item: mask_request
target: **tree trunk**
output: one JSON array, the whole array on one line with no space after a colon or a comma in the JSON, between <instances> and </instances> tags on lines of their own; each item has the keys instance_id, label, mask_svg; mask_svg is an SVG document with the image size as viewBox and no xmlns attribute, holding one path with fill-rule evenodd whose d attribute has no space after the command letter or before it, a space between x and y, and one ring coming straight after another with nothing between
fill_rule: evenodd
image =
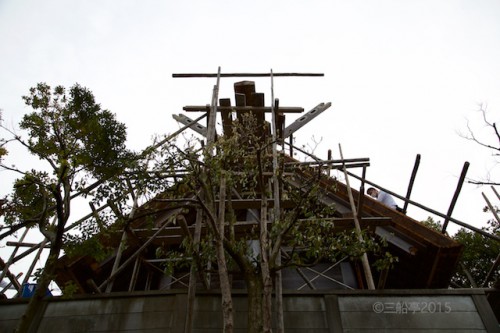
<instances>
[{"instance_id":1,"label":"tree trunk","mask_svg":"<svg viewBox=\"0 0 500 333\"><path fill-rule=\"evenodd\" d=\"M19 322L15 332L19 333L36 332L38 328L39 321L34 319L42 308L43 301L50 283L54 275L57 261L60 251L60 247L56 248L51 248L51 250L45 265L41 276L37 283L34 295L32 297L24 313Z\"/></svg>"},{"instance_id":2,"label":"tree trunk","mask_svg":"<svg viewBox=\"0 0 500 333\"><path fill-rule=\"evenodd\" d=\"M52 192L56 201L56 210L57 222L55 234L45 233L42 231L44 227L45 219L41 220L40 228L42 233L51 241L50 250L47 260L45 264L40 278L37 282L35 292L30 301L25 312L21 318L15 331L18 333L37 332L40 320L36 320L37 315L41 316L44 314L39 312L43 310L42 305L47 290L55 274L57 262L63 245L63 240L64 228L69 217L70 209L70 192L71 188L68 178L61 178L61 184L63 184L64 192L61 192L60 183Z\"/></svg>"},{"instance_id":3,"label":"tree trunk","mask_svg":"<svg viewBox=\"0 0 500 333\"><path fill-rule=\"evenodd\" d=\"M263 322L262 318L263 314L262 307L262 293L263 289L262 286L261 277L258 273L248 272L245 274L245 278L247 286L248 297L247 301L248 307L248 320L247 324L248 328L248 333L259 333L263 332Z\"/></svg>"}]
</instances>

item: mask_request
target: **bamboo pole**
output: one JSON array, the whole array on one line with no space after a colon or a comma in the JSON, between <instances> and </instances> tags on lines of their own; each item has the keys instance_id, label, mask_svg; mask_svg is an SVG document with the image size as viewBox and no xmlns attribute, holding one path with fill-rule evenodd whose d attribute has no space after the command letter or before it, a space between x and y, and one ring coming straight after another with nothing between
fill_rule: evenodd
<instances>
[{"instance_id":1,"label":"bamboo pole","mask_svg":"<svg viewBox=\"0 0 500 333\"><path fill-rule=\"evenodd\" d=\"M348 175L345 166L343 171L344 171L347 189L350 203L353 214L355 226L358 236L359 242L364 242L362 235L359 221L357 215L356 210L356 206L353 198L352 191L349 184ZM368 289L373 290L375 289L375 286L372 275L371 270L366 252L361 257L361 259L368 287ZM340 143L339 145L339 150L341 158L343 160L343 155Z\"/></svg>"}]
</instances>

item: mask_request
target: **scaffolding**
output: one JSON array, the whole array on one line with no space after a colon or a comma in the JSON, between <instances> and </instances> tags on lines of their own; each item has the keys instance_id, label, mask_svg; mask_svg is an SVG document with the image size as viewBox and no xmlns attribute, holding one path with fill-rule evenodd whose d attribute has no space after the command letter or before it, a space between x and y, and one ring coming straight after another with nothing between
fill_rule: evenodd
<instances>
[{"instance_id":1,"label":"scaffolding","mask_svg":"<svg viewBox=\"0 0 500 333\"><path fill-rule=\"evenodd\" d=\"M216 78L211 103L204 106L186 106L182 109L187 113L202 112L201 116L193 119L183 114L173 115L174 119L183 125L179 130L144 151L150 151L158 148L188 129L195 131L207 141L205 147L211 147L221 133L217 133L217 118L220 114L223 134L232 134L233 113L238 117L246 113L254 114L259 124L263 125L266 121L265 114L271 114L270 130L272 146L272 170L268 173L272 198L246 199L236 192L232 204L236 207L252 211L263 206L270 209L274 220L279 219L282 210L290 204L286 198L281 197L280 182L276 175L287 173L293 175L287 184L299 189L317 168L329 176L331 170L340 170L345 176L345 185L330 177L321 181L323 191L318 200L327 205L335 202L339 214L331 218L339 229L371 229L379 236L383 235L396 247L410 256L416 257L418 251L426 251L434 256L427 262L430 268L423 278L422 287L447 287L446 283L460 255L461 247L445 235L448 223L451 222L497 241L500 237L453 218L452 214L469 165L466 161L448 212L444 214L411 200L411 194L420 161L420 154L416 159L406 196L399 195L365 178L366 170L369 165L369 158L349 159L332 159L331 154L324 160L293 145L293 138L296 132L330 107L332 103L320 103L285 127L285 114L305 112L303 108L281 106L274 94L274 77L323 77L318 73L255 73L221 73L220 67L217 73L172 74L174 78ZM126 224L118 238L116 250L106 264L105 275L100 275L93 270L80 287L84 291L90 293L108 293L117 290L136 291L140 280L145 290L152 287L157 275L164 273L157 265L159 261L143 254L154 244L178 244L186 237L190 237L197 248L202 236L207 233L201 208L194 209L189 221L181 214L184 208L172 208L157 216L154 228L146 228L140 223ZM0 258L0 281L6 279L7 283L2 286L2 296L12 287L16 293L14 297L21 297L23 288L34 275L35 264L49 245L47 238L35 244L26 242L30 224L2 228L0 239L4 239L21 230L21 236L15 241L9 241L5 244L13 249L7 261ZM350 278L338 279L330 273L346 262L346 258L321 268L297 268L296 272L302 281L296 290L315 289L315 281L322 278L347 289L362 288L364 284L350 282L364 280L368 289L384 288L389 278L387 271L379 275L377 284L371 273L369 258L365 254L362 258L362 268L353 272L346 268L342 273L351 274ZM194 259L190 271L180 276L172 275L162 287L167 288L181 285L188 289L188 306L192 307L199 283L206 289L213 287L210 268L196 267L198 261ZM265 106L264 94L255 92L255 85L250 81L235 82L235 106L231 105L230 99L218 97L222 78L242 78L269 77L271 85L271 106ZM413 221L405 214L410 204L445 219L441 235ZM396 212L365 196L364 188L367 184L380 189L404 202L404 213ZM107 209L120 214L111 200L100 207L91 207L90 213L66 227L66 231L73 230L86 220ZM89 263L63 259L60 267L74 267L75 271L61 271L60 281L78 280L74 273ZM132 221L140 208L137 189L130 185L128 193L122 194L131 198L134 206L126 218ZM272 222L260 215L237 226L242 230L253 228L258 220L264 229ZM11 266L19 263L33 253L34 257L27 271L16 275L11 272ZM475 284L484 288L499 265L500 255L491 268L486 280ZM116 279L126 271L130 278L125 287L117 285ZM278 301L282 286L282 271L278 272L275 284ZM306 154L312 162L301 162L292 158L296 151ZM349 184L349 177L361 181L359 191L353 190ZM195 197L181 198L173 200L188 205L196 201ZM278 157L288 149L289 153L283 165L278 164ZM288 255L286 249L278 249L282 253L276 257L279 261ZM219 209L224 210L225 199L218 198ZM361 177L350 171L354 168L362 169ZM172 204L167 200L155 199L157 204ZM182 177L182 170L176 170L173 177ZM491 211L495 212L488 198L483 195ZM338 186L339 190L334 192L326 189ZM144 268L147 273L142 277L141 272ZM361 278L356 274L360 272L365 275ZM200 122L206 118L206 126ZM498 201L499 194L493 189ZM136 246L124 246L130 243ZM444 278L440 277L445 270Z\"/></svg>"}]
</instances>

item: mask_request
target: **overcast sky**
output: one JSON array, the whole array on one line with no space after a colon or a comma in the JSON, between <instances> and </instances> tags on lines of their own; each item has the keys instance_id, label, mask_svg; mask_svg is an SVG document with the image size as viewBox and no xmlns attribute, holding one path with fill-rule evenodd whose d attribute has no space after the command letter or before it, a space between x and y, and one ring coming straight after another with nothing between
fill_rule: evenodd
<instances>
[{"instance_id":1,"label":"overcast sky","mask_svg":"<svg viewBox=\"0 0 500 333\"><path fill-rule=\"evenodd\" d=\"M411 199L446 214L454 193L464 161L471 162L468 177L481 178L491 172L498 175L491 152L461 138L456 131L465 131L468 118L478 134L497 146L493 132L487 132L477 112L479 103L488 104L487 117L493 122L498 120L500 111L500 0L441 1L437 0L351 1L188 1L0 0L0 107L3 111L4 124L14 127L28 110L20 97L38 82L69 86L78 83L89 88L103 108L111 110L128 128L130 149L140 150L148 145L153 135L170 133L180 127L171 116L182 111L183 105L204 105L209 103L215 79L173 79L172 73L204 72L213 74L220 65L223 72L304 72L325 73L321 78L276 78L274 84L275 95L283 106L302 106L308 111L320 102L332 102L332 107L295 134L299 143L321 142L314 152L326 160L327 149L333 149L334 158L339 158L338 147L340 143L346 158L369 157L371 165L367 173L367 179L405 196L416 155L421 153L422 159ZM454 212L454 217L475 226L481 226L491 215L480 212L483 206L482 190L493 200L492 190L465 184ZM222 79L220 97L233 97L232 86L237 79ZM266 105L270 105L270 79L257 79L257 90L266 93ZM10 176L2 171L0 195L10 192ZM7 162L31 167L12 150ZM409 215L420 221L430 215L410 207ZM294 116L288 116L287 123L293 122Z\"/></svg>"}]
</instances>

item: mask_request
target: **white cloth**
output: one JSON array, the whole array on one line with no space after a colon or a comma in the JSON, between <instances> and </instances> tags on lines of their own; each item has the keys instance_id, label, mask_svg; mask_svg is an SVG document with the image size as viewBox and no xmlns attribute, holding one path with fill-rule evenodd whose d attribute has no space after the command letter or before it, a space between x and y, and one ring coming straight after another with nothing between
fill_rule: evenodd
<instances>
[{"instance_id":1,"label":"white cloth","mask_svg":"<svg viewBox=\"0 0 500 333\"><path fill-rule=\"evenodd\" d=\"M380 190L378 194L377 200L382 203L391 208L396 209L397 205L392 196Z\"/></svg>"}]
</instances>

